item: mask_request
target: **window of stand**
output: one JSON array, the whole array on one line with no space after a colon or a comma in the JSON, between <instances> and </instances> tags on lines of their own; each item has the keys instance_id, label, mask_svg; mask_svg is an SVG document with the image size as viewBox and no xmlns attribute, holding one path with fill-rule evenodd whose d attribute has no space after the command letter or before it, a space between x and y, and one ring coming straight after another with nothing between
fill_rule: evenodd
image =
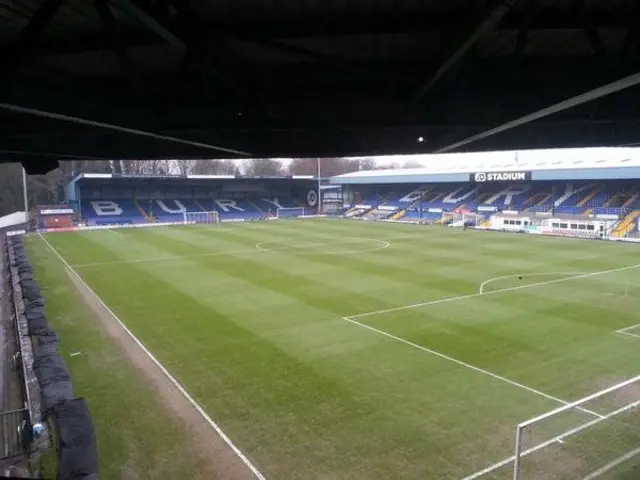
<instances>
[{"instance_id":1,"label":"window of stand","mask_svg":"<svg viewBox=\"0 0 640 480\"><path fill-rule=\"evenodd\" d=\"M552 228L560 229L583 230L594 231L596 229L594 224L581 224L571 223L571 224L556 222L552 222L551 225Z\"/></svg>"},{"instance_id":2,"label":"window of stand","mask_svg":"<svg viewBox=\"0 0 640 480\"><path fill-rule=\"evenodd\" d=\"M518 226L522 225L522 221L521 220L517 220L503 219L503 224L506 225L513 225ZM526 225L529 223L525 222L525 226Z\"/></svg>"}]
</instances>

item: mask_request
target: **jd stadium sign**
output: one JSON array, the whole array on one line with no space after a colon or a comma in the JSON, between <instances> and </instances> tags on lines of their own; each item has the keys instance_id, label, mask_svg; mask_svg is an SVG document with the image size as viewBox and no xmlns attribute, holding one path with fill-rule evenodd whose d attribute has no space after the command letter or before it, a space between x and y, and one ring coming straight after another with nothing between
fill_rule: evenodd
<instances>
[{"instance_id":1,"label":"jd stadium sign","mask_svg":"<svg viewBox=\"0 0 640 480\"><path fill-rule=\"evenodd\" d=\"M494 182L503 182L524 181L531 180L531 172L489 172L491 173L479 172L471 175L470 181L479 183Z\"/></svg>"}]
</instances>

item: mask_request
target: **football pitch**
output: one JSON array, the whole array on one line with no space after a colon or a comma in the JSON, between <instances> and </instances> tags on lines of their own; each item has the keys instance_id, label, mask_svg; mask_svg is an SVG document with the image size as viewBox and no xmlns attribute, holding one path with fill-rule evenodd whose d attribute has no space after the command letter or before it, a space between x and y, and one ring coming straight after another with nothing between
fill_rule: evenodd
<instances>
[{"instance_id":1,"label":"football pitch","mask_svg":"<svg viewBox=\"0 0 640 480\"><path fill-rule=\"evenodd\" d=\"M28 240L31 251L52 257L56 251L174 377L246 457L246 463L269 479L511 478L516 424L640 374L640 309L640 245L418 226L323 219L158 228L103 230L33 236ZM567 478L623 475L640 460L632 451L640 445L640 421L626 409L620 417L609 414L640 400L640 381L622 394L578 408L526 432L524 449L533 448L527 478ZM92 346L75 345L88 353ZM597 471L611 462L615 468Z\"/></svg>"}]
</instances>

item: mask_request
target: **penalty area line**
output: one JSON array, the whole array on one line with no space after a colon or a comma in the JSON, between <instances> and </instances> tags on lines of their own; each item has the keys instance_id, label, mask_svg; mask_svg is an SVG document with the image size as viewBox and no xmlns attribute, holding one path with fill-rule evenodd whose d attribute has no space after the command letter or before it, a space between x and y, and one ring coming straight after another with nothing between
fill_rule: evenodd
<instances>
[{"instance_id":1,"label":"penalty area line","mask_svg":"<svg viewBox=\"0 0 640 480\"><path fill-rule=\"evenodd\" d=\"M546 281L494 290L487 292L469 294L407 305L357 314L346 317L351 319L367 317L377 315L410 309L458 301L484 296L494 295L501 293L517 291L542 286L556 284L578 279L594 277L602 275L620 272L640 268L640 264L635 265L587 273Z\"/></svg>"},{"instance_id":2,"label":"penalty area line","mask_svg":"<svg viewBox=\"0 0 640 480\"><path fill-rule=\"evenodd\" d=\"M480 295L484 293L484 288L489 284L499 280L517 277L526 277L549 276L559 276L563 275L570 276L582 275L586 273L583 272L546 272L542 273L524 273L505 275L491 278L481 283L479 290Z\"/></svg>"},{"instance_id":3,"label":"penalty area line","mask_svg":"<svg viewBox=\"0 0 640 480\"><path fill-rule=\"evenodd\" d=\"M569 402L507 378L450 356L410 341L374 327L354 320L353 317L342 317L342 320L380 335L399 342L429 354L456 364L518 388L528 391L537 395L568 406ZM577 408L585 413L601 419L603 416L593 411L579 407Z\"/></svg>"},{"instance_id":4,"label":"penalty area line","mask_svg":"<svg viewBox=\"0 0 640 480\"><path fill-rule=\"evenodd\" d=\"M128 335L142 350L146 355L161 371L166 377L180 392L191 405L213 429L234 453L254 475L259 480L266 480L266 478L248 458L233 442L217 424L193 398L186 390L171 374L150 351L131 331L122 321L89 286L42 234L38 233L40 237L54 254L58 257L63 264L94 297Z\"/></svg>"}]
</instances>

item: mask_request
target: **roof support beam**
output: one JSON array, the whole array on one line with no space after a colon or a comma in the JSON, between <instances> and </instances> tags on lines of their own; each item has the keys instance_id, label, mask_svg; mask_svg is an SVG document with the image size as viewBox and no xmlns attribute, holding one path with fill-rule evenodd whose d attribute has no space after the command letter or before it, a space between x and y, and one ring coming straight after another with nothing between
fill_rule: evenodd
<instances>
[{"instance_id":1,"label":"roof support beam","mask_svg":"<svg viewBox=\"0 0 640 480\"><path fill-rule=\"evenodd\" d=\"M490 137L514 128L554 114L612 94L620 91L640 84L640 73L636 73L629 76L574 97L537 111L481 133L472 136L460 141L435 150L434 153L443 153L450 152L458 148Z\"/></svg>"},{"instance_id":2,"label":"roof support beam","mask_svg":"<svg viewBox=\"0 0 640 480\"><path fill-rule=\"evenodd\" d=\"M513 4L513 0L500 0L489 7L488 12L482 14L482 19L466 38L448 57L436 71L433 75L432 75L418 87L412 99L414 101L420 101L447 72L473 47L478 40L493 31L506 14L510 11Z\"/></svg>"},{"instance_id":3,"label":"roof support beam","mask_svg":"<svg viewBox=\"0 0 640 480\"><path fill-rule=\"evenodd\" d=\"M118 8L137 20L149 29L176 48L182 52L185 48L184 43L175 35L150 15L129 0L110 0L110 2Z\"/></svg>"},{"instance_id":4,"label":"roof support beam","mask_svg":"<svg viewBox=\"0 0 640 480\"><path fill-rule=\"evenodd\" d=\"M188 70L192 63L197 59L199 55L207 57L202 66L208 72L220 83L233 91L242 98L247 98L247 94L231 79L217 68L217 61L216 57L208 46L206 46L206 42L202 42L194 36L194 41L186 41L170 29L163 25L151 15L139 7L129 0L109 0L114 5L139 21L150 30L155 33L170 44L177 50L184 53L185 57L181 67L181 74ZM186 54L186 50L190 50L189 55ZM165 3L159 7L166 7Z\"/></svg>"},{"instance_id":5,"label":"roof support beam","mask_svg":"<svg viewBox=\"0 0 640 480\"><path fill-rule=\"evenodd\" d=\"M139 83L134 64L127 53L126 48L121 38L120 31L112 12L109 4L109 0L94 0L95 5L106 33L112 43L112 47L117 57L123 72L128 79L130 91L135 94L139 89Z\"/></svg>"},{"instance_id":6,"label":"roof support beam","mask_svg":"<svg viewBox=\"0 0 640 480\"><path fill-rule=\"evenodd\" d=\"M585 0L573 0L573 9L582 23L584 32L587 38L593 53L604 59L610 59L604 43L601 37L597 27L592 18L590 13L588 12Z\"/></svg>"},{"instance_id":7,"label":"roof support beam","mask_svg":"<svg viewBox=\"0 0 640 480\"><path fill-rule=\"evenodd\" d=\"M521 25L520 26L514 47L513 55L516 62L520 62L524 57L528 44L532 18L538 2L538 0L527 0Z\"/></svg>"},{"instance_id":8,"label":"roof support beam","mask_svg":"<svg viewBox=\"0 0 640 480\"><path fill-rule=\"evenodd\" d=\"M5 82L7 80L7 76L13 73L23 60L31 54L41 34L44 32L52 18L56 15L61 5L63 0L44 0L40 6L20 33L16 44L7 51L7 56L0 63ZM3 73L8 71L8 74ZM3 83L1 79L0 83Z\"/></svg>"},{"instance_id":9,"label":"roof support beam","mask_svg":"<svg viewBox=\"0 0 640 480\"><path fill-rule=\"evenodd\" d=\"M206 150L212 150L240 156L250 156L249 153L233 149L185 139L150 132L86 119L72 116L66 115L4 103L0 103L0 109L8 111L13 113L24 114L83 125L110 130L116 132L129 134L164 141L186 145Z\"/></svg>"},{"instance_id":10,"label":"roof support beam","mask_svg":"<svg viewBox=\"0 0 640 480\"><path fill-rule=\"evenodd\" d=\"M629 28L625 37L622 48L619 55L619 61L622 63L628 63L637 62L640 56L640 6L639 4L632 13L632 17Z\"/></svg>"}]
</instances>

